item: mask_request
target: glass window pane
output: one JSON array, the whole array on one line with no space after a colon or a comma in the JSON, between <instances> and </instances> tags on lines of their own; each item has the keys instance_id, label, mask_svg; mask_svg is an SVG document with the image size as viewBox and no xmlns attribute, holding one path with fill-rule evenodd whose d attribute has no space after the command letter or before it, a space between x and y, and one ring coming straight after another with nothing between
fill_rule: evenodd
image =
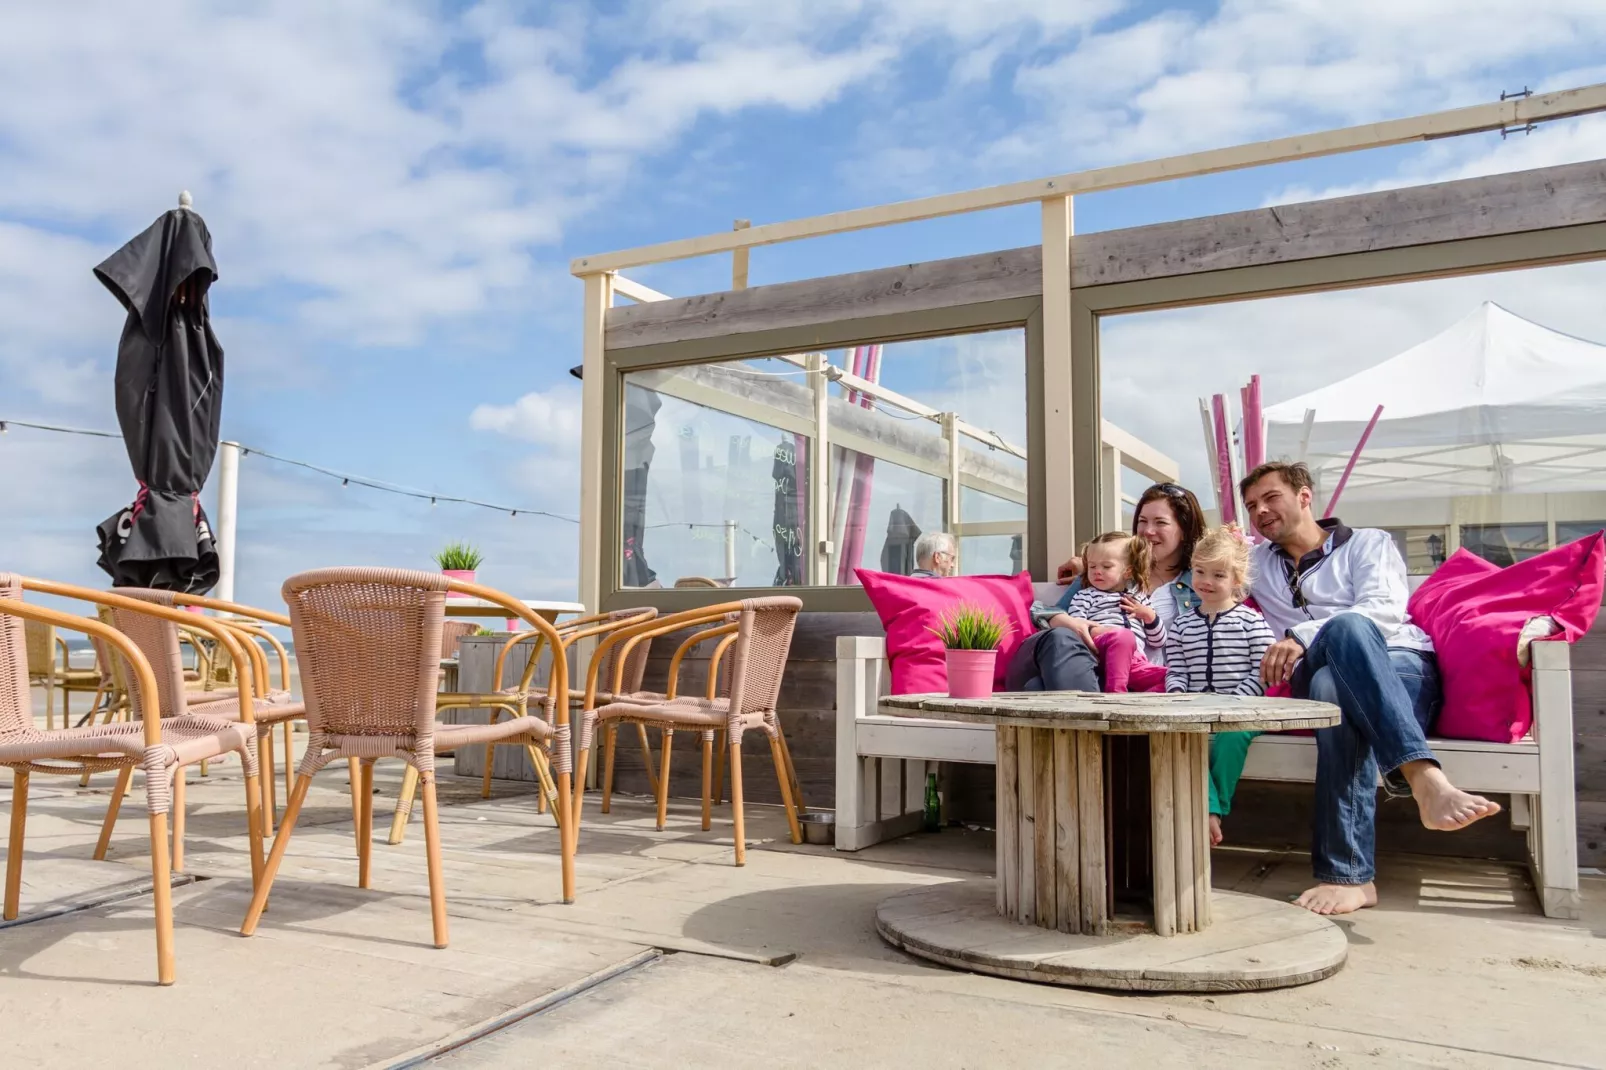
<instances>
[{"instance_id":1,"label":"glass window pane","mask_svg":"<svg viewBox=\"0 0 1606 1070\"><path fill-rule=\"evenodd\" d=\"M1505 567L1543 552L1549 546L1546 523L1520 523L1516 524L1464 525L1461 530L1462 546L1493 564Z\"/></svg>"},{"instance_id":2,"label":"glass window pane","mask_svg":"<svg viewBox=\"0 0 1606 1070\"><path fill-rule=\"evenodd\" d=\"M1412 575L1428 575L1446 560L1447 527L1408 527L1388 529L1407 565L1408 573Z\"/></svg>"},{"instance_id":3,"label":"glass window pane","mask_svg":"<svg viewBox=\"0 0 1606 1070\"><path fill-rule=\"evenodd\" d=\"M963 537L959 540L960 546L959 573L965 575L1013 575L1025 570L1025 535L988 535Z\"/></svg>"},{"instance_id":4,"label":"glass window pane","mask_svg":"<svg viewBox=\"0 0 1606 1070\"><path fill-rule=\"evenodd\" d=\"M917 567L914 544L921 534L946 531L962 536L966 522L989 525L969 534L1003 538L1001 561L1008 562L1011 537L1026 530L1025 332L1011 329L804 354L627 373L619 561L623 586L669 586L677 582L770 586L856 583L855 567L907 573ZM827 452L824 502L810 503L811 473L816 462L817 402L824 394ZM951 517L947 482L956 446L960 480L957 515ZM818 534L809 530L811 515L823 525Z\"/></svg>"},{"instance_id":5,"label":"glass window pane","mask_svg":"<svg viewBox=\"0 0 1606 1070\"><path fill-rule=\"evenodd\" d=\"M1606 529L1606 521L1595 520L1585 521L1556 521L1556 542L1558 546L1573 542Z\"/></svg>"}]
</instances>

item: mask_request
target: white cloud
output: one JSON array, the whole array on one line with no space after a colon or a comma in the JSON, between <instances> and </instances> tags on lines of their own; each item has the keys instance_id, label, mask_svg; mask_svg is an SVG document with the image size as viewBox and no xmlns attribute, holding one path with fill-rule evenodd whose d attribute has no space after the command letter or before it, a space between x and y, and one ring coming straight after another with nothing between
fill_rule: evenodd
<instances>
[{"instance_id":1,"label":"white cloud","mask_svg":"<svg viewBox=\"0 0 1606 1070\"><path fill-rule=\"evenodd\" d=\"M547 390L527 393L509 405L481 404L470 413L469 423L474 430L495 432L567 453L577 450L580 442L581 420L581 401L579 389L559 385Z\"/></svg>"}]
</instances>

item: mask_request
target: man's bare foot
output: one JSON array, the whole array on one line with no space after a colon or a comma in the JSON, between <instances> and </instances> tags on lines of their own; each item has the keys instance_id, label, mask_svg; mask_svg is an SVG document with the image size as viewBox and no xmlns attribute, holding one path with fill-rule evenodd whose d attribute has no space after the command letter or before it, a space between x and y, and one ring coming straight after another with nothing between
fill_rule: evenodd
<instances>
[{"instance_id":1,"label":"man's bare foot","mask_svg":"<svg viewBox=\"0 0 1606 1070\"><path fill-rule=\"evenodd\" d=\"M1210 814L1208 819L1210 843L1212 847L1220 845L1224 839L1220 817L1214 814Z\"/></svg>"},{"instance_id":2,"label":"man's bare foot","mask_svg":"<svg viewBox=\"0 0 1606 1070\"><path fill-rule=\"evenodd\" d=\"M1368 882L1362 885L1339 885L1323 883L1305 891L1295 902L1311 912L1323 915L1335 915L1351 913L1361 909L1376 906L1377 898L1375 883Z\"/></svg>"},{"instance_id":3,"label":"man's bare foot","mask_svg":"<svg viewBox=\"0 0 1606 1070\"><path fill-rule=\"evenodd\" d=\"M1500 812L1501 807L1497 803L1454 787L1439 767L1429 762L1407 763L1415 768L1404 769L1418 807L1422 824L1428 829L1446 831L1461 829L1483 818Z\"/></svg>"}]
</instances>

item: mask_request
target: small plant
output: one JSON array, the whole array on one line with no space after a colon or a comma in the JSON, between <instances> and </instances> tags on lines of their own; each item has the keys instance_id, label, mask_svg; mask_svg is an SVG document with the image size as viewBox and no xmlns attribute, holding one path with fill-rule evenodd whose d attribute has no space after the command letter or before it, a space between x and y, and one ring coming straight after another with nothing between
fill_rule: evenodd
<instances>
[{"instance_id":1,"label":"small plant","mask_svg":"<svg viewBox=\"0 0 1606 1070\"><path fill-rule=\"evenodd\" d=\"M939 626L931 629L943 642L946 648L952 650L994 650L1011 629L1009 623L997 612L962 602L950 612L939 617Z\"/></svg>"},{"instance_id":2,"label":"small plant","mask_svg":"<svg viewBox=\"0 0 1606 1070\"><path fill-rule=\"evenodd\" d=\"M475 637L488 636L497 634L490 629L480 625L473 634Z\"/></svg>"},{"instance_id":3,"label":"small plant","mask_svg":"<svg viewBox=\"0 0 1606 1070\"><path fill-rule=\"evenodd\" d=\"M468 543L454 542L448 544L435 555L435 560L442 571L476 571L483 560L482 553Z\"/></svg>"}]
</instances>

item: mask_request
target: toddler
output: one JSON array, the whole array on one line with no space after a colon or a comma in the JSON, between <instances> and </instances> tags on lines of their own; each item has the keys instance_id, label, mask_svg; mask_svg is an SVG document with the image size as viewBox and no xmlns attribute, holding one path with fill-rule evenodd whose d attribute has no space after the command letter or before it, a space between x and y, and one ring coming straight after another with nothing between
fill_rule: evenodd
<instances>
[{"instance_id":1,"label":"toddler","mask_svg":"<svg viewBox=\"0 0 1606 1070\"><path fill-rule=\"evenodd\" d=\"M1165 642L1165 628L1145 593L1150 565L1150 547L1143 538L1116 531L1099 535L1083 548L1085 586L1072 597L1064 612L1076 624L1086 625L1103 670L1105 691L1160 690L1165 680L1165 669L1149 663L1143 648L1161 648Z\"/></svg>"},{"instance_id":2,"label":"toddler","mask_svg":"<svg viewBox=\"0 0 1606 1070\"><path fill-rule=\"evenodd\" d=\"M1260 677L1261 660L1275 639L1263 616L1242 602L1249 587L1249 545L1235 526L1210 530L1196 545L1192 559L1193 588L1202 603L1192 612L1177 615L1166 644L1166 691L1258 696L1264 693ZM1224 732L1211 735L1209 762L1209 821L1212 846L1222 841L1221 818L1227 816L1254 732Z\"/></svg>"}]
</instances>

